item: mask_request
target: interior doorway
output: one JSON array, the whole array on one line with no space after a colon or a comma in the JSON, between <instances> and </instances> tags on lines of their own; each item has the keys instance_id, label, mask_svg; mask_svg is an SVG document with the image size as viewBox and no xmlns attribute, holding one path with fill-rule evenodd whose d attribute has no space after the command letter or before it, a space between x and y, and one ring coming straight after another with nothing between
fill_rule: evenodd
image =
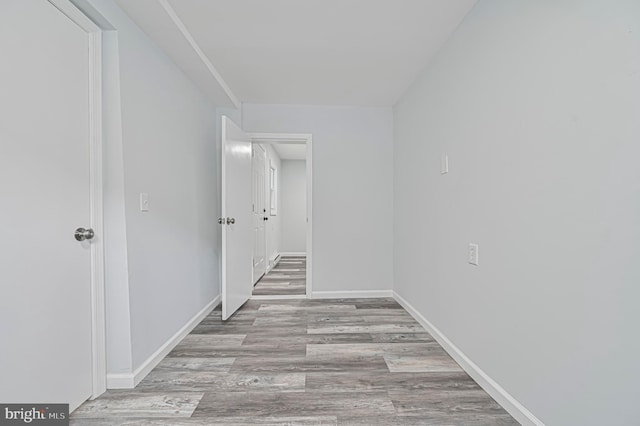
<instances>
[{"instance_id":1,"label":"interior doorway","mask_svg":"<svg viewBox=\"0 0 640 426\"><path fill-rule=\"evenodd\" d=\"M251 134L252 142L252 208L254 220L253 224L253 298L306 298L311 295L312 247L312 187L311 183L312 169L311 135L292 134Z\"/></svg>"}]
</instances>

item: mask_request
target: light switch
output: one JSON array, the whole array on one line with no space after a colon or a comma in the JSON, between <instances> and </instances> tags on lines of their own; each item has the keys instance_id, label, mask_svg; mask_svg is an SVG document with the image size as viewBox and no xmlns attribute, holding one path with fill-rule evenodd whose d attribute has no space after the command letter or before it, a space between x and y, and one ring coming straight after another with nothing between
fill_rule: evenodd
<instances>
[{"instance_id":1,"label":"light switch","mask_svg":"<svg viewBox=\"0 0 640 426\"><path fill-rule=\"evenodd\" d=\"M148 193L140 193L140 211L143 212L148 212L149 210L149 197Z\"/></svg>"},{"instance_id":2,"label":"light switch","mask_svg":"<svg viewBox=\"0 0 640 426\"><path fill-rule=\"evenodd\" d=\"M479 248L477 244L469 244L468 253L468 260L470 264L478 266L479 251Z\"/></svg>"},{"instance_id":3,"label":"light switch","mask_svg":"<svg viewBox=\"0 0 640 426\"><path fill-rule=\"evenodd\" d=\"M449 172L449 168L448 155L443 155L441 158L441 174L446 174Z\"/></svg>"}]
</instances>

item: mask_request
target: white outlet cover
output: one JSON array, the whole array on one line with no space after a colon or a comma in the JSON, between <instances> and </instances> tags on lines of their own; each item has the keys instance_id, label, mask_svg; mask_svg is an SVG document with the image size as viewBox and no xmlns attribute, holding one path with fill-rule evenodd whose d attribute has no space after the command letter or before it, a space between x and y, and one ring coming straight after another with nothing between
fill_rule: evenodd
<instances>
[{"instance_id":1,"label":"white outlet cover","mask_svg":"<svg viewBox=\"0 0 640 426\"><path fill-rule=\"evenodd\" d=\"M148 212L149 210L149 197L148 193L140 193L140 211L143 212Z\"/></svg>"},{"instance_id":2,"label":"white outlet cover","mask_svg":"<svg viewBox=\"0 0 640 426\"><path fill-rule=\"evenodd\" d=\"M478 266L479 264L479 246L476 244L469 244L468 251L468 260L470 264Z\"/></svg>"},{"instance_id":3,"label":"white outlet cover","mask_svg":"<svg viewBox=\"0 0 640 426\"><path fill-rule=\"evenodd\" d=\"M443 155L441 158L441 174L447 174L449 171L449 166L448 155Z\"/></svg>"}]
</instances>

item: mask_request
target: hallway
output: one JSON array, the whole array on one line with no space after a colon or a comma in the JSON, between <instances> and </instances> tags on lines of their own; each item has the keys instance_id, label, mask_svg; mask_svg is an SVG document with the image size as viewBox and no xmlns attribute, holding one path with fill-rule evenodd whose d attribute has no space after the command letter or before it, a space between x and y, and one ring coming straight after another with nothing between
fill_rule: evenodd
<instances>
[{"instance_id":1,"label":"hallway","mask_svg":"<svg viewBox=\"0 0 640 426\"><path fill-rule=\"evenodd\" d=\"M206 318L133 390L111 390L95 400L86 402L71 416L73 425L249 425L253 424L268 425L517 425L515 421L463 371L416 321L392 299L333 299L329 300L250 300L227 322L221 322L219 306Z\"/></svg>"},{"instance_id":2,"label":"hallway","mask_svg":"<svg viewBox=\"0 0 640 426\"><path fill-rule=\"evenodd\" d=\"M253 293L254 296L263 296L306 295L306 257L302 256L282 256L280 260L275 267L258 281L254 288Z\"/></svg>"}]
</instances>

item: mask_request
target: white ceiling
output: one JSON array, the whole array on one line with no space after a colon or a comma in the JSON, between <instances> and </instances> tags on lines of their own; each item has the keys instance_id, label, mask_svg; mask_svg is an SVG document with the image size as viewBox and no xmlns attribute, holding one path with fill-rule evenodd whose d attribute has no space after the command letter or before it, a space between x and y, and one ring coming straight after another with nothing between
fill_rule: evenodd
<instances>
[{"instance_id":1,"label":"white ceiling","mask_svg":"<svg viewBox=\"0 0 640 426\"><path fill-rule=\"evenodd\" d=\"M272 145L274 149L277 153L281 160L306 160L306 144L288 143L277 143Z\"/></svg>"},{"instance_id":2,"label":"white ceiling","mask_svg":"<svg viewBox=\"0 0 640 426\"><path fill-rule=\"evenodd\" d=\"M459 24L477 0L117 0L123 9L153 38L194 81L209 93L224 93L213 95L214 101L221 106L237 105L238 101L259 103L391 106L397 101Z\"/></svg>"}]
</instances>

